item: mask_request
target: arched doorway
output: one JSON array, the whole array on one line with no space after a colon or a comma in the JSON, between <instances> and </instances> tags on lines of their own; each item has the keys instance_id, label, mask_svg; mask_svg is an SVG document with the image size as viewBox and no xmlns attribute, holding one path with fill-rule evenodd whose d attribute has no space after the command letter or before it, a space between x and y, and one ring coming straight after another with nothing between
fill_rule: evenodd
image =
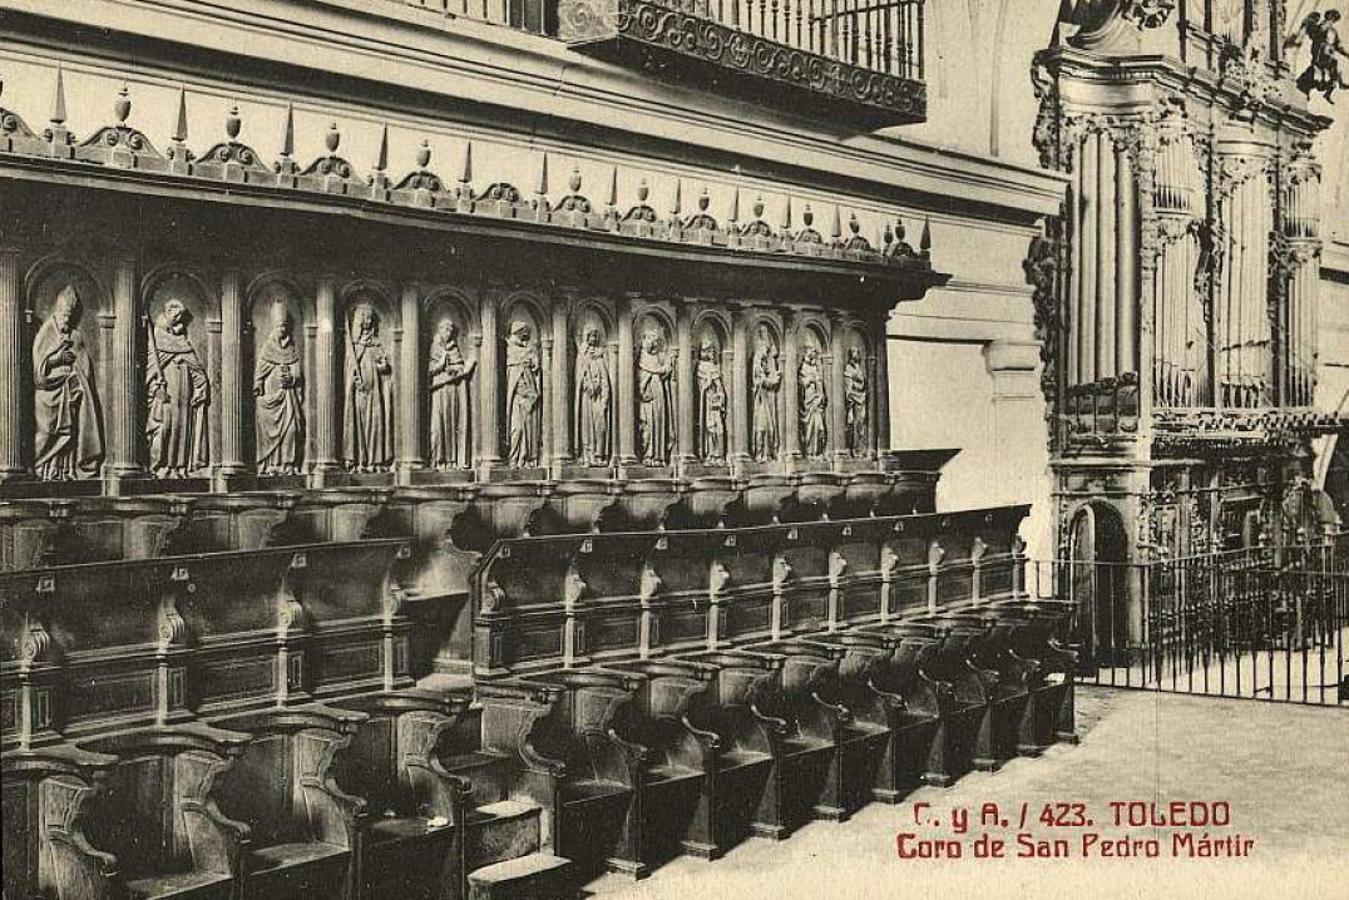
<instances>
[{"instance_id":1,"label":"arched doorway","mask_svg":"<svg viewBox=\"0 0 1349 900\"><path fill-rule=\"evenodd\" d=\"M1068 587L1078 607L1078 638L1081 643L1083 664L1095 668L1128 665L1128 656L1130 567L1127 561L1127 541L1122 519L1117 510L1107 504L1092 502L1081 508L1073 518L1069 534Z\"/></svg>"}]
</instances>

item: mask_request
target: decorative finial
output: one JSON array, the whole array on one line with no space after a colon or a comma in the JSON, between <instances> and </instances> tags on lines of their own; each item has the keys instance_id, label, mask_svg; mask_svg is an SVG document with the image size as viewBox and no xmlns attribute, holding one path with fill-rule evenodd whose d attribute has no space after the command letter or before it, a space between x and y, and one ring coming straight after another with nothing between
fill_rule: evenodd
<instances>
[{"instance_id":1,"label":"decorative finial","mask_svg":"<svg viewBox=\"0 0 1349 900\"><path fill-rule=\"evenodd\" d=\"M920 239L920 251L924 254L929 254L931 247L931 242L930 217L925 217L924 224Z\"/></svg>"},{"instance_id":2,"label":"decorative finial","mask_svg":"<svg viewBox=\"0 0 1349 900\"><path fill-rule=\"evenodd\" d=\"M423 169L427 168L431 159L432 153L431 149L429 145L429 140L424 138L418 148L416 156L416 160L418 168Z\"/></svg>"},{"instance_id":3,"label":"decorative finial","mask_svg":"<svg viewBox=\"0 0 1349 900\"><path fill-rule=\"evenodd\" d=\"M734 223L738 222L740 213L740 192L738 186L734 189L730 209L728 216L728 223Z\"/></svg>"},{"instance_id":4,"label":"decorative finial","mask_svg":"<svg viewBox=\"0 0 1349 900\"><path fill-rule=\"evenodd\" d=\"M541 197L546 196L548 192L548 155L545 151L541 157L535 189L535 194Z\"/></svg>"},{"instance_id":5,"label":"decorative finial","mask_svg":"<svg viewBox=\"0 0 1349 900\"><path fill-rule=\"evenodd\" d=\"M710 203L710 196L706 185L704 185L699 195L697 202L700 212L705 213L709 207Z\"/></svg>"},{"instance_id":6,"label":"decorative finial","mask_svg":"<svg viewBox=\"0 0 1349 900\"><path fill-rule=\"evenodd\" d=\"M341 135L338 129L336 122L330 122L329 128L325 136L325 144L330 154L336 153L341 141Z\"/></svg>"},{"instance_id":7,"label":"decorative finial","mask_svg":"<svg viewBox=\"0 0 1349 900\"><path fill-rule=\"evenodd\" d=\"M283 158L288 158L293 155L294 149L294 117L293 104L288 103L286 113L283 129L283 136L280 154Z\"/></svg>"},{"instance_id":8,"label":"decorative finial","mask_svg":"<svg viewBox=\"0 0 1349 900\"><path fill-rule=\"evenodd\" d=\"M677 178L673 195L670 212L674 216L680 216L682 209L682 179Z\"/></svg>"},{"instance_id":9,"label":"decorative finial","mask_svg":"<svg viewBox=\"0 0 1349 900\"><path fill-rule=\"evenodd\" d=\"M237 139L240 133L242 124L237 104L232 104L227 113L225 121L225 129L228 136L231 141Z\"/></svg>"},{"instance_id":10,"label":"decorative finial","mask_svg":"<svg viewBox=\"0 0 1349 900\"><path fill-rule=\"evenodd\" d=\"M50 118L51 124L60 125L65 123L67 116L63 73L63 69L58 66L52 112Z\"/></svg>"},{"instance_id":11,"label":"decorative finial","mask_svg":"<svg viewBox=\"0 0 1349 900\"><path fill-rule=\"evenodd\" d=\"M810 202L806 202L802 215L803 224L807 228L813 227L814 215Z\"/></svg>"},{"instance_id":12,"label":"decorative finial","mask_svg":"<svg viewBox=\"0 0 1349 900\"><path fill-rule=\"evenodd\" d=\"M894 233L891 225L887 219L883 228L881 242L884 247L888 249L894 240Z\"/></svg>"},{"instance_id":13,"label":"decorative finial","mask_svg":"<svg viewBox=\"0 0 1349 900\"><path fill-rule=\"evenodd\" d=\"M906 230L901 216L896 217L895 229L896 239L901 242L903 241L906 236Z\"/></svg>"},{"instance_id":14,"label":"decorative finial","mask_svg":"<svg viewBox=\"0 0 1349 900\"><path fill-rule=\"evenodd\" d=\"M131 101L129 93L129 86L124 83L114 103L114 111L119 123L125 123L129 116L131 109Z\"/></svg>"},{"instance_id":15,"label":"decorative finial","mask_svg":"<svg viewBox=\"0 0 1349 900\"><path fill-rule=\"evenodd\" d=\"M752 208L753 214L755 219L762 219L764 208L764 201L762 195L757 195Z\"/></svg>"},{"instance_id":16,"label":"decorative finial","mask_svg":"<svg viewBox=\"0 0 1349 900\"><path fill-rule=\"evenodd\" d=\"M388 128L387 123L382 125L379 143L377 148L376 157L373 168L377 172L382 172L387 169L388 161Z\"/></svg>"},{"instance_id":17,"label":"decorative finial","mask_svg":"<svg viewBox=\"0 0 1349 900\"><path fill-rule=\"evenodd\" d=\"M185 86L180 86L178 108L175 126L171 139L177 143L184 143L188 137L188 127Z\"/></svg>"},{"instance_id":18,"label":"decorative finial","mask_svg":"<svg viewBox=\"0 0 1349 900\"><path fill-rule=\"evenodd\" d=\"M831 238L836 241L840 240L842 235L841 222L840 218L841 214L839 207L835 205L833 211L831 226Z\"/></svg>"},{"instance_id":19,"label":"decorative finial","mask_svg":"<svg viewBox=\"0 0 1349 900\"><path fill-rule=\"evenodd\" d=\"M472 180L472 144L471 140L466 140L463 153L461 169L459 179L460 184L466 186L470 184Z\"/></svg>"},{"instance_id":20,"label":"decorative finial","mask_svg":"<svg viewBox=\"0 0 1349 900\"><path fill-rule=\"evenodd\" d=\"M856 216L855 212L850 212L849 222L848 224L850 230L854 236L858 235L860 230L860 224Z\"/></svg>"},{"instance_id":21,"label":"decorative finial","mask_svg":"<svg viewBox=\"0 0 1349 900\"><path fill-rule=\"evenodd\" d=\"M618 191L618 174L617 165L611 167L611 174L607 199L607 206L612 209L617 207Z\"/></svg>"},{"instance_id":22,"label":"decorative finial","mask_svg":"<svg viewBox=\"0 0 1349 900\"><path fill-rule=\"evenodd\" d=\"M642 178L639 182L637 191L639 203L645 203L649 195L649 186L646 179Z\"/></svg>"},{"instance_id":23,"label":"decorative finial","mask_svg":"<svg viewBox=\"0 0 1349 900\"><path fill-rule=\"evenodd\" d=\"M785 202L782 223L782 229L785 231L790 230L792 226L792 203L791 196L788 195Z\"/></svg>"},{"instance_id":24,"label":"decorative finial","mask_svg":"<svg viewBox=\"0 0 1349 900\"><path fill-rule=\"evenodd\" d=\"M579 169L579 165L574 165L569 176L569 192L573 194L579 194L582 184L582 176Z\"/></svg>"}]
</instances>

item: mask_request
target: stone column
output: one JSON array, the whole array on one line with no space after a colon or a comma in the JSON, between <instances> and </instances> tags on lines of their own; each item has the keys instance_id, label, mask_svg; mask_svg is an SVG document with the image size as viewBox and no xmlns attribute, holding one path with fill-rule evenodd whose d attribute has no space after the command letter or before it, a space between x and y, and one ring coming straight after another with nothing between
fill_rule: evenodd
<instances>
[{"instance_id":1,"label":"stone column","mask_svg":"<svg viewBox=\"0 0 1349 900\"><path fill-rule=\"evenodd\" d=\"M478 366L476 372L479 389L479 410L477 442L480 477L487 478L501 459L500 450L501 442L499 432L498 361L501 339L497 322L497 308L498 296L496 291L485 291L482 296L480 308L482 341Z\"/></svg>"},{"instance_id":2,"label":"stone column","mask_svg":"<svg viewBox=\"0 0 1349 900\"><path fill-rule=\"evenodd\" d=\"M113 293L114 309L116 319L113 338L114 354L113 376L107 410L110 423L107 458L110 493L117 493L120 479L138 474L143 471L139 461L140 453L139 402L145 388L138 376L137 344L139 329L145 325L136 312L136 260L128 256L117 261Z\"/></svg>"},{"instance_id":3,"label":"stone column","mask_svg":"<svg viewBox=\"0 0 1349 900\"><path fill-rule=\"evenodd\" d=\"M22 404L21 385L23 381L17 374L23 366L23 327L19 254L13 249L0 249L0 371L7 375L0 383L0 482L24 476L22 453Z\"/></svg>"},{"instance_id":4,"label":"stone column","mask_svg":"<svg viewBox=\"0 0 1349 900\"><path fill-rule=\"evenodd\" d=\"M678 470L682 475L684 468L698 460L695 438L696 382L696 369L693 324L695 308L692 302L681 301L678 308L677 337L676 383Z\"/></svg>"},{"instance_id":5,"label":"stone column","mask_svg":"<svg viewBox=\"0 0 1349 900\"><path fill-rule=\"evenodd\" d=\"M826 360L829 371L830 444L832 448L833 466L836 471L841 471L848 454L846 431L846 400L845 371L847 351L846 347L844 321L841 317L835 317L831 323L831 342L830 353Z\"/></svg>"},{"instance_id":6,"label":"stone column","mask_svg":"<svg viewBox=\"0 0 1349 900\"><path fill-rule=\"evenodd\" d=\"M617 382L616 389L618 436L617 446L620 466L631 466L637 463L636 446L635 407L636 407L633 306L631 299L623 298L618 305L617 327L618 331L618 363L616 373Z\"/></svg>"},{"instance_id":7,"label":"stone column","mask_svg":"<svg viewBox=\"0 0 1349 900\"><path fill-rule=\"evenodd\" d=\"M403 285L401 300L401 338L397 392L399 407L397 430L397 479L400 484L411 484L413 472L426 466L421 452L424 445L423 389L422 385L420 312L421 288L415 284Z\"/></svg>"},{"instance_id":8,"label":"stone column","mask_svg":"<svg viewBox=\"0 0 1349 900\"><path fill-rule=\"evenodd\" d=\"M800 440L799 376L799 335L795 313L789 312L784 315L781 362L783 371L782 394L782 440L781 455L786 471L795 471L801 459Z\"/></svg>"},{"instance_id":9,"label":"stone column","mask_svg":"<svg viewBox=\"0 0 1349 900\"><path fill-rule=\"evenodd\" d=\"M340 354L337 336L338 327L334 279L325 275L316 282L316 308L317 330L313 389L316 394L314 431L315 437L315 458L312 465L318 486L322 486L324 473L338 471L338 409L340 390L338 383L339 370L336 364Z\"/></svg>"},{"instance_id":10,"label":"stone column","mask_svg":"<svg viewBox=\"0 0 1349 900\"><path fill-rule=\"evenodd\" d=\"M240 272L234 268L223 272L221 284L221 363L219 393L221 407L221 452L220 475L225 478L241 474L250 468L244 458L244 422L246 393L252 393L246 387L250 382L243 373L243 299ZM226 489L228 485L222 484L218 488Z\"/></svg>"},{"instance_id":11,"label":"stone column","mask_svg":"<svg viewBox=\"0 0 1349 900\"><path fill-rule=\"evenodd\" d=\"M728 387L728 397L730 409L730 458L733 472L739 476L750 459L749 367L751 363L748 336L748 310L742 306L733 310L733 325L731 339L731 349L724 357L723 371Z\"/></svg>"},{"instance_id":12,"label":"stone column","mask_svg":"<svg viewBox=\"0 0 1349 900\"><path fill-rule=\"evenodd\" d=\"M574 353L568 332L568 302L560 298L555 300L552 310L552 339L554 348L552 362L553 403L551 414L552 443L551 474L552 478L561 478L562 468L571 462L571 443L573 426L571 420L572 388L570 382L570 359Z\"/></svg>"},{"instance_id":13,"label":"stone column","mask_svg":"<svg viewBox=\"0 0 1349 900\"><path fill-rule=\"evenodd\" d=\"M876 456L891 448L889 359L890 347L888 336L888 314L880 316L874 330L876 343L874 365L868 360L868 367L872 372L872 387L871 422L872 434L876 449Z\"/></svg>"}]
</instances>

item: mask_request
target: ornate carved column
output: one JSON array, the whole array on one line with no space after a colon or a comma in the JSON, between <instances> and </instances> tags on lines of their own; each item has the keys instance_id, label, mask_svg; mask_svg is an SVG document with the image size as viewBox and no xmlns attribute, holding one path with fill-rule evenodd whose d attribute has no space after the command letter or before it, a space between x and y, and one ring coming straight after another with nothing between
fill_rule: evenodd
<instances>
[{"instance_id":1,"label":"ornate carved column","mask_svg":"<svg viewBox=\"0 0 1349 900\"><path fill-rule=\"evenodd\" d=\"M890 414L889 404L890 400L888 323L888 315L882 315L878 320L874 330L876 344L874 365L868 364L873 373L872 382L872 433L876 457L890 449L891 443Z\"/></svg>"},{"instance_id":2,"label":"ornate carved column","mask_svg":"<svg viewBox=\"0 0 1349 900\"><path fill-rule=\"evenodd\" d=\"M800 442L800 432L801 418L799 404L799 340L796 313L789 311L784 314L782 350L783 383L782 438L782 457L786 471L794 471L801 459Z\"/></svg>"},{"instance_id":3,"label":"ornate carved column","mask_svg":"<svg viewBox=\"0 0 1349 900\"><path fill-rule=\"evenodd\" d=\"M617 391L618 452L621 466L631 466L637 463L635 442L636 434L635 420L636 392L632 302L627 297L619 301L617 318L618 342Z\"/></svg>"},{"instance_id":4,"label":"ornate carved column","mask_svg":"<svg viewBox=\"0 0 1349 900\"><path fill-rule=\"evenodd\" d=\"M244 430L245 386L248 382L243 373L243 299L240 273L233 268L223 272L221 283L221 363L219 391L221 406L221 454L220 475L225 478L240 474L250 468L244 459ZM226 489L228 485L220 484L217 489Z\"/></svg>"},{"instance_id":5,"label":"ornate carved column","mask_svg":"<svg viewBox=\"0 0 1349 900\"><path fill-rule=\"evenodd\" d=\"M682 474L684 467L697 461L695 437L695 416L696 402L693 320L695 307L690 301L679 302L677 327L676 396L678 423L677 436L678 450L677 467Z\"/></svg>"},{"instance_id":6,"label":"ornate carved column","mask_svg":"<svg viewBox=\"0 0 1349 900\"><path fill-rule=\"evenodd\" d=\"M0 248L0 371L7 375L0 383L0 482L20 477L24 474L21 441L22 379L16 376L23 365L22 353L23 327L18 251Z\"/></svg>"},{"instance_id":7,"label":"ornate carved column","mask_svg":"<svg viewBox=\"0 0 1349 900\"><path fill-rule=\"evenodd\" d=\"M421 290L419 285L406 283L403 287L401 301L401 320L400 369L397 390L399 409L397 433L398 445L397 476L399 483L410 483L413 471L423 468L425 463L422 453L424 442L424 427L422 395L420 308Z\"/></svg>"},{"instance_id":8,"label":"ornate carved column","mask_svg":"<svg viewBox=\"0 0 1349 900\"><path fill-rule=\"evenodd\" d=\"M750 363L748 341L747 308L740 306L733 309L732 349L725 362L726 379L728 383L731 429L730 437L731 463L734 473L738 475L742 473L745 464L750 461L749 386L748 367Z\"/></svg>"},{"instance_id":9,"label":"ornate carved column","mask_svg":"<svg viewBox=\"0 0 1349 900\"><path fill-rule=\"evenodd\" d=\"M314 390L316 394L315 411L315 457L312 470L318 477L318 485L322 485L323 473L336 471L339 467L337 459L338 441L337 425L338 389L335 362L338 357L337 344L337 317L334 278L323 276L316 281L317 344L315 357Z\"/></svg>"},{"instance_id":10,"label":"ornate carved column","mask_svg":"<svg viewBox=\"0 0 1349 900\"><path fill-rule=\"evenodd\" d=\"M836 471L841 471L847 455L845 377L846 355L844 317L832 316L830 351L826 359L829 375L830 444L832 448L833 466Z\"/></svg>"},{"instance_id":11,"label":"ornate carved column","mask_svg":"<svg viewBox=\"0 0 1349 900\"><path fill-rule=\"evenodd\" d=\"M136 302L136 260L126 255L117 261L113 293L114 308L116 319L113 338L115 362L111 369L113 376L109 401L110 438L107 456L110 492L117 493L117 482L122 478L135 475L142 471L139 461L139 400L144 390L137 377L137 335L141 322L137 315Z\"/></svg>"},{"instance_id":12,"label":"ornate carved column","mask_svg":"<svg viewBox=\"0 0 1349 900\"><path fill-rule=\"evenodd\" d=\"M552 310L552 338L553 346L552 367L553 401L551 413L552 448L551 465L553 478L560 478L562 468L571 462L571 438L572 434L571 409L572 389L570 383L568 363L572 348L568 333L568 302L560 297L554 303Z\"/></svg>"},{"instance_id":13,"label":"ornate carved column","mask_svg":"<svg viewBox=\"0 0 1349 900\"><path fill-rule=\"evenodd\" d=\"M480 476L486 478L500 461L499 408L499 358L501 338L497 321L498 291L493 290L484 292L481 302L480 316L482 332L482 341L479 364L477 369L481 414L478 421L478 459Z\"/></svg>"}]
</instances>

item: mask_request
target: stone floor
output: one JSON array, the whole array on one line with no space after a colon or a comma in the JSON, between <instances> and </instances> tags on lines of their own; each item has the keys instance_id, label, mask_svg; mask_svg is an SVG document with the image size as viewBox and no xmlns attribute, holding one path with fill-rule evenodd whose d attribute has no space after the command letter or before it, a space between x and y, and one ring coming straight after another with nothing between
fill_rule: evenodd
<instances>
[{"instance_id":1,"label":"stone floor","mask_svg":"<svg viewBox=\"0 0 1349 900\"><path fill-rule=\"evenodd\" d=\"M872 804L843 824L814 822L783 843L750 840L713 864L684 857L662 867L643 883L606 875L587 887L600 900L812 898L852 897L1016 898L1025 897L1218 898L1245 897L1349 900L1349 709L1101 689L1082 689L1078 700L1080 746L1056 745L1041 759L1015 759L997 773L973 773L948 789L922 788L896 806ZM1220 828L1115 827L1110 802L1227 801L1231 824ZM958 807L969 811L969 831L959 837L963 856L958 859L900 859L896 849L899 832L951 839L951 812ZM1246 857L1190 859L1185 847L1174 857L1174 834L1191 834L1197 848L1206 830L1210 837L1242 836L1255 839ZM1158 839L1160 858L1081 858L1085 832L1110 842L1120 838ZM1092 827L1050 827L1035 820L1046 802L1082 802ZM1070 857L1054 859L1015 858L1019 830L1034 840L1065 839ZM975 839L984 832L1007 840L1009 859L974 858ZM984 803L997 803L1009 827L980 828L979 811ZM931 803L920 817L943 826L916 825L915 802ZM1021 804L1029 804L1026 825L1019 827Z\"/></svg>"}]
</instances>

